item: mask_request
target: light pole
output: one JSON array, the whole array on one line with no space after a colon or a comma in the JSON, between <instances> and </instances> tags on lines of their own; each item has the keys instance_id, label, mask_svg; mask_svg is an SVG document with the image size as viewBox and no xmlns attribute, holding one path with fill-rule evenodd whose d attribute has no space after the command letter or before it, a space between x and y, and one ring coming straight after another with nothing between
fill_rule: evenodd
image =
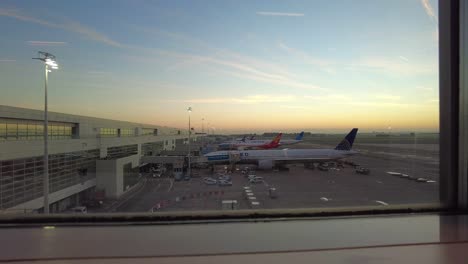
<instances>
[{"instance_id":1,"label":"light pole","mask_svg":"<svg viewBox=\"0 0 468 264\"><path fill-rule=\"evenodd\" d=\"M204 130L204 120L206 119L202 118L202 138L201 136L202 143L202 147L204 147L204 142L205 144L204 140L205 142L204 137L205 137Z\"/></svg>"},{"instance_id":2,"label":"light pole","mask_svg":"<svg viewBox=\"0 0 468 264\"><path fill-rule=\"evenodd\" d=\"M189 120L189 127L188 144L188 177L192 176L191 175L191 152L190 148L191 132L191 128L190 115L192 111L192 108L190 107L188 107L187 112L188 110Z\"/></svg>"},{"instance_id":3,"label":"light pole","mask_svg":"<svg viewBox=\"0 0 468 264\"><path fill-rule=\"evenodd\" d=\"M48 159L48 104L47 95L48 77L48 73L51 72L51 69L58 69L58 66L55 60L55 56L49 53L40 51L38 53L39 58L32 58L43 61L45 66L45 95L44 118L44 163L43 187L44 205L44 214L49 214L49 182Z\"/></svg>"}]
</instances>

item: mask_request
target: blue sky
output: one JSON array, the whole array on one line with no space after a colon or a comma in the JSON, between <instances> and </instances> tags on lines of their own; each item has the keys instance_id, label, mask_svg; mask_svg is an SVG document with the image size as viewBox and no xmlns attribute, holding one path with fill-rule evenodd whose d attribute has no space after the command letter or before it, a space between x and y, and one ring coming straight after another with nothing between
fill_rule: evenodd
<instances>
[{"instance_id":1,"label":"blue sky","mask_svg":"<svg viewBox=\"0 0 468 264\"><path fill-rule=\"evenodd\" d=\"M376 1L353 0L325 1L120 1L1 1L0 6L0 30L2 34L0 45L0 74L2 89L0 104L42 109L43 72L38 62L31 60L39 49L56 54L60 69L50 75L50 111L70 113L180 127L185 127L188 106L192 106L195 128L200 127L202 117L220 132L241 131L347 130L351 127L359 127L365 130L382 130L390 128L398 130L438 131L438 59L437 2L428 0Z\"/></svg>"}]
</instances>

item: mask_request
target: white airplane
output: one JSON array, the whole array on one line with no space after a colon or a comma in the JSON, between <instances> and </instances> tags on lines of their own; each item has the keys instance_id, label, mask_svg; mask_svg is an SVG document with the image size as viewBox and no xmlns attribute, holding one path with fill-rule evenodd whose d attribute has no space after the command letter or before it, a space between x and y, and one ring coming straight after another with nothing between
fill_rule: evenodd
<instances>
[{"instance_id":1,"label":"white airplane","mask_svg":"<svg viewBox=\"0 0 468 264\"><path fill-rule=\"evenodd\" d=\"M278 145L272 145L268 147L260 147L263 146L267 146L272 140L254 140L255 135L250 137L249 139L245 136L241 139L237 139L234 141L230 141L219 144L219 150L246 149L253 148L260 149L264 149L275 148L284 145L291 145L296 144L301 142L304 135L304 131L303 131L297 135L295 139L289 140L285 140L281 139Z\"/></svg>"},{"instance_id":2,"label":"white airplane","mask_svg":"<svg viewBox=\"0 0 468 264\"><path fill-rule=\"evenodd\" d=\"M232 141L226 142L219 144L219 148L222 149L266 149L277 148L281 139L282 133L280 133L272 140L256 140Z\"/></svg>"},{"instance_id":3,"label":"white airplane","mask_svg":"<svg viewBox=\"0 0 468 264\"><path fill-rule=\"evenodd\" d=\"M348 134L334 149L295 149L273 150L269 150L221 151L212 152L205 155L209 163L217 164L218 163L237 163L254 164L258 165L258 169L271 169L276 166L276 167L292 163L300 163L309 164L313 163L339 160L357 153L357 152L351 150L353 143L357 133L358 129L354 127Z\"/></svg>"},{"instance_id":4,"label":"white airplane","mask_svg":"<svg viewBox=\"0 0 468 264\"><path fill-rule=\"evenodd\" d=\"M243 136L242 138L236 138L236 141L243 141L250 140L254 140L254 139L256 135L252 135L252 137L251 135L248 139L247 136Z\"/></svg>"},{"instance_id":5,"label":"white airplane","mask_svg":"<svg viewBox=\"0 0 468 264\"><path fill-rule=\"evenodd\" d=\"M302 139L304 135L304 131L301 132L297 135L295 139L289 140L285 139L287 140L281 140L279 144L280 146L285 145L290 145L297 144L303 141L302 140Z\"/></svg>"}]
</instances>

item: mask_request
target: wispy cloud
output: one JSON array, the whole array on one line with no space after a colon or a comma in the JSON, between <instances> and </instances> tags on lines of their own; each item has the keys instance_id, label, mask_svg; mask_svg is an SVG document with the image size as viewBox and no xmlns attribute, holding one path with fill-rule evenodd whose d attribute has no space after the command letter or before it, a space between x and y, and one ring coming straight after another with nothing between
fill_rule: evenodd
<instances>
[{"instance_id":1,"label":"wispy cloud","mask_svg":"<svg viewBox=\"0 0 468 264\"><path fill-rule=\"evenodd\" d=\"M388 100L399 100L402 98L399 96L392 95L386 94L378 94L380 95L376 95L375 98L379 99Z\"/></svg>"},{"instance_id":2,"label":"wispy cloud","mask_svg":"<svg viewBox=\"0 0 468 264\"><path fill-rule=\"evenodd\" d=\"M67 31L79 34L89 39L106 44L112 46L118 47L122 47L124 45L113 40L104 34L100 33L93 29L85 26L77 22L69 20L62 23L56 23L52 22L25 14L15 9L8 9L0 8L0 16L8 17L27 22L29 22L49 27L62 29Z\"/></svg>"},{"instance_id":3,"label":"wispy cloud","mask_svg":"<svg viewBox=\"0 0 468 264\"><path fill-rule=\"evenodd\" d=\"M217 68L213 68L214 71L222 72L229 75L240 78L245 79L253 80L255 81L273 84L280 86L283 86L289 88L296 88L310 90L327 90L327 89L319 86L302 82L289 79L282 80L267 78L253 74L242 72L235 72L231 70L225 70Z\"/></svg>"},{"instance_id":4,"label":"wispy cloud","mask_svg":"<svg viewBox=\"0 0 468 264\"><path fill-rule=\"evenodd\" d=\"M27 43L28 44L32 46L61 46L69 44L67 42L49 41L40 41L32 40L30 41L26 41Z\"/></svg>"},{"instance_id":5,"label":"wispy cloud","mask_svg":"<svg viewBox=\"0 0 468 264\"><path fill-rule=\"evenodd\" d=\"M420 0L423 7L425 11L428 16L436 25L438 24L438 19L433 7L432 6L429 1L430 0ZM439 40L439 37L438 26L437 26L436 27L432 33L432 37L434 41L434 42L438 44Z\"/></svg>"},{"instance_id":6,"label":"wispy cloud","mask_svg":"<svg viewBox=\"0 0 468 264\"><path fill-rule=\"evenodd\" d=\"M97 77L105 76L109 76L113 74L112 73L107 71L89 71L86 73L90 76Z\"/></svg>"},{"instance_id":7,"label":"wispy cloud","mask_svg":"<svg viewBox=\"0 0 468 264\"><path fill-rule=\"evenodd\" d=\"M103 71L89 71L86 73L91 74L107 74L111 72Z\"/></svg>"},{"instance_id":8,"label":"wispy cloud","mask_svg":"<svg viewBox=\"0 0 468 264\"><path fill-rule=\"evenodd\" d=\"M319 67L319 69L330 74L335 74L337 69L343 69L363 71L375 71L393 74L404 74L408 75L432 73L436 72L436 65L432 64L412 62L406 57L402 56L394 57L365 57L347 61L341 61L314 57L305 52L295 48L290 47L283 43L279 43L279 48L285 51L294 58L305 64Z\"/></svg>"},{"instance_id":9,"label":"wispy cloud","mask_svg":"<svg viewBox=\"0 0 468 264\"><path fill-rule=\"evenodd\" d=\"M304 98L315 100L324 101L328 101L333 102L336 100L345 100L350 99L350 97L346 95L340 94L329 94L325 95L316 95L318 96L312 95L305 95Z\"/></svg>"},{"instance_id":10,"label":"wispy cloud","mask_svg":"<svg viewBox=\"0 0 468 264\"><path fill-rule=\"evenodd\" d=\"M279 106L280 108L289 109L304 110L309 109L308 107L295 105L281 105Z\"/></svg>"},{"instance_id":11,"label":"wispy cloud","mask_svg":"<svg viewBox=\"0 0 468 264\"><path fill-rule=\"evenodd\" d=\"M263 11L259 11L255 13L258 15L265 16L276 16L293 17L302 17L306 15L302 13L297 13L279 12L275 12Z\"/></svg>"},{"instance_id":12,"label":"wispy cloud","mask_svg":"<svg viewBox=\"0 0 468 264\"><path fill-rule=\"evenodd\" d=\"M261 95L254 95L242 97L230 97L232 98L227 97L219 98L198 98L190 99L172 100L168 100L171 102L198 103L207 104L249 104L270 103L289 102L294 101L296 97L292 95L265 95L259 94Z\"/></svg>"},{"instance_id":13,"label":"wispy cloud","mask_svg":"<svg viewBox=\"0 0 468 264\"><path fill-rule=\"evenodd\" d=\"M430 87L418 86L416 88L417 90L428 91L433 91L434 89Z\"/></svg>"},{"instance_id":14,"label":"wispy cloud","mask_svg":"<svg viewBox=\"0 0 468 264\"><path fill-rule=\"evenodd\" d=\"M426 13L432 20L437 22L437 18L433 8L430 3L429 0L421 0L421 3Z\"/></svg>"},{"instance_id":15,"label":"wispy cloud","mask_svg":"<svg viewBox=\"0 0 468 264\"><path fill-rule=\"evenodd\" d=\"M401 108L420 107L425 106L420 104L415 104L409 103L397 102L393 101L401 98L397 96L387 95L376 95L376 97L380 99L391 100L390 102L386 101L367 100L363 101L359 97L342 94L327 94L325 95L308 95L304 96L304 98L312 100L323 103L338 105L346 105L357 106L385 108Z\"/></svg>"},{"instance_id":16,"label":"wispy cloud","mask_svg":"<svg viewBox=\"0 0 468 264\"><path fill-rule=\"evenodd\" d=\"M224 73L238 78L245 79L282 86L286 88L317 89L326 90L320 86L301 81L295 76L282 67L267 61L239 54L228 50L215 48L199 40L192 41L204 46L210 55L201 55L176 52L154 48L150 48L132 47L145 53L145 57L139 56L126 56L130 59L148 63L160 61L160 56L167 56L175 59L175 63L167 69L170 70L180 70L181 67L199 68L199 65L207 66L209 70ZM192 38L185 36L181 36L177 34L169 34L177 39L183 38L186 42L190 42ZM154 54L157 58L147 55Z\"/></svg>"},{"instance_id":17,"label":"wispy cloud","mask_svg":"<svg viewBox=\"0 0 468 264\"><path fill-rule=\"evenodd\" d=\"M407 57L403 56L398 56L398 58L406 62L409 62L409 59Z\"/></svg>"},{"instance_id":18,"label":"wispy cloud","mask_svg":"<svg viewBox=\"0 0 468 264\"><path fill-rule=\"evenodd\" d=\"M134 27L139 31L160 37L169 38L177 42L183 42L192 47L195 47L197 51L202 51L210 56L191 54L185 54L177 53L180 55L194 55L191 57L185 57L188 58L168 67L168 70L176 70L180 68L194 65L208 61L207 57L233 62L237 62L237 64L243 64L252 68L259 69L265 72L271 72L285 76L289 78L295 77L283 66L263 60L244 55L225 49L215 47L211 44L196 38L183 34L173 32L169 32L152 28L146 28ZM170 52L166 52L166 54L171 54ZM177 54L173 52L172 54Z\"/></svg>"},{"instance_id":19,"label":"wispy cloud","mask_svg":"<svg viewBox=\"0 0 468 264\"><path fill-rule=\"evenodd\" d=\"M306 52L290 47L285 44L281 42L280 42L278 46L283 50L287 52L291 55L301 60L307 64L319 66L323 67L328 66L335 64L335 62L331 60L322 59L313 57L306 53Z\"/></svg>"},{"instance_id":20,"label":"wispy cloud","mask_svg":"<svg viewBox=\"0 0 468 264\"><path fill-rule=\"evenodd\" d=\"M364 70L379 71L391 74L403 74L407 75L424 74L435 73L437 70L437 65L435 64L410 63L406 62L402 62L401 60L397 60L393 58L381 57L365 57L355 62L350 64L349 67L360 70Z\"/></svg>"},{"instance_id":21,"label":"wispy cloud","mask_svg":"<svg viewBox=\"0 0 468 264\"><path fill-rule=\"evenodd\" d=\"M433 32L432 35L433 38L436 43L438 43L439 39L439 31L437 27Z\"/></svg>"},{"instance_id":22,"label":"wispy cloud","mask_svg":"<svg viewBox=\"0 0 468 264\"><path fill-rule=\"evenodd\" d=\"M393 103L387 102L387 103L368 101L350 101L346 104L358 106L375 107L379 107L386 108L384 107L399 108L405 108L416 107L420 107L423 105L404 103Z\"/></svg>"}]
</instances>

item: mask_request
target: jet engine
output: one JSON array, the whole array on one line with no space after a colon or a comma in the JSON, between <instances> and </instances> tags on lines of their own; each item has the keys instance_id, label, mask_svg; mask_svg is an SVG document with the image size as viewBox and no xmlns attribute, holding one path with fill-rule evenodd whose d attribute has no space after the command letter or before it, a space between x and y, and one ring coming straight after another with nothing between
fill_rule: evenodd
<instances>
[{"instance_id":1,"label":"jet engine","mask_svg":"<svg viewBox=\"0 0 468 264\"><path fill-rule=\"evenodd\" d=\"M263 170L271 170L274 166L275 165L273 160L259 160L258 163L258 169Z\"/></svg>"}]
</instances>

